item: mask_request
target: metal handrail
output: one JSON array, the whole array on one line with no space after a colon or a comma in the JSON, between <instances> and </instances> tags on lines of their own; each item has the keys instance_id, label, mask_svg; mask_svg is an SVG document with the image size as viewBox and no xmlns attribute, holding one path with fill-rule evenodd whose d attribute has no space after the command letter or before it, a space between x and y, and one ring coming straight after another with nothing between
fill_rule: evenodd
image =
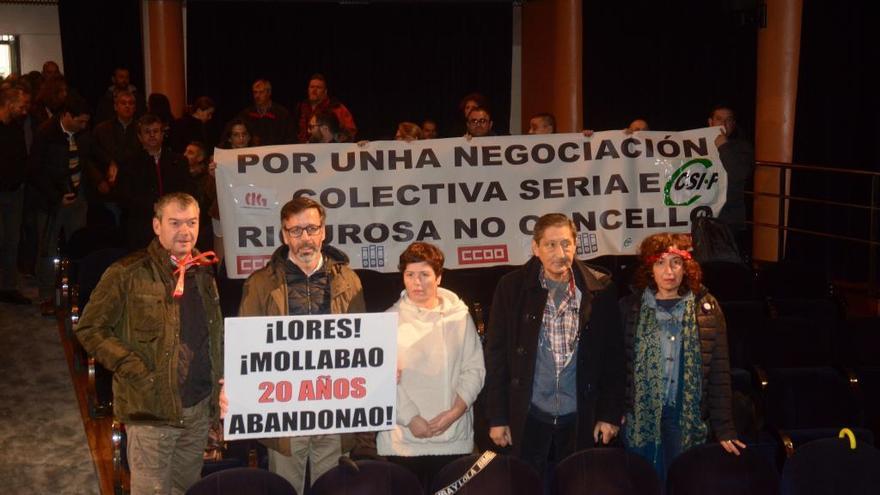
<instances>
[{"instance_id":1,"label":"metal handrail","mask_svg":"<svg viewBox=\"0 0 880 495\"><path fill-rule=\"evenodd\" d=\"M755 167L765 167L778 168L780 174L785 174L791 171L814 172L857 175L870 177L870 196L868 205L793 196L787 194L784 176L780 177L778 193L746 191L751 196L773 197L781 199L778 205L778 220L776 225L762 222L748 221L750 225L777 229L778 240L777 245L778 253L778 259L784 259L784 233L793 232L846 241L861 243L869 245L868 274L868 281L869 289L872 294L878 294L877 278L878 248L879 246L877 221L879 209L878 204L878 197L880 193L880 172L852 169L796 164L768 161L755 161ZM869 212L869 238L866 239L791 227L786 225L785 207L786 201L792 201L843 207L864 210Z\"/></svg>"},{"instance_id":2,"label":"metal handrail","mask_svg":"<svg viewBox=\"0 0 880 495\"><path fill-rule=\"evenodd\" d=\"M796 164L782 162L768 161L755 161L756 166L764 166L780 168L786 168L796 170L815 171L839 173L846 173L858 175L867 175L880 177L880 172L876 172L859 169L840 168L820 166Z\"/></svg>"},{"instance_id":3,"label":"metal handrail","mask_svg":"<svg viewBox=\"0 0 880 495\"><path fill-rule=\"evenodd\" d=\"M816 199L799 196L794 196L785 194L781 195L777 193L750 191L745 191L745 194L753 196L769 197L787 199L807 203L819 204L833 206L846 207L855 209L880 211L880 206L874 207L867 205L840 202L836 201Z\"/></svg>"}]
</instances>

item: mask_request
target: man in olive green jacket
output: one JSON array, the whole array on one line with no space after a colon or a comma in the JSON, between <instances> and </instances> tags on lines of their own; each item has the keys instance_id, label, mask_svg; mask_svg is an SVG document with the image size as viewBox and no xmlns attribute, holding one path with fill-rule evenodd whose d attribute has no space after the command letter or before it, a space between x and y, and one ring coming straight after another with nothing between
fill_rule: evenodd
<instances>
[{"instance_id":1,"label":"man in olive green jacket","mask_svg":"<svg viewBox=\"0 0 880 495\"><path fill-rule=\"evenodd\" d=\"M113 373L114 411L115 417L126 424L128 461L131 472L131 493L183 493L199 479L210 425L218 415L219 379L222 375L223 324L216 287L210 267L188 264L180 280L175 272L186 255L199 256L193 249L198 235L199 208L195 198L182 192L164 195L156 204L152 227L157 236L145 250L140 250L113 264L106 272L93 292L76 329L76 334L86 350Z\"/></svg>"},{"instance_id":2,"label":"man in olive green jacket","mask_svg":"<svg viewBox=\"0 0 880 495\"><path fill-rule=\"evenodd\" d=\"M250 275L244 287L239 316L261 316L360 313L366 311L362 286L357 274L348 266L348 258L340 251L328 245L324 247L326 213L323 207L312 199L301 197L286 203L280 212L284 245L276 250L267 266ZM337 464L339 456L357 447L357 451L370 450L375 451L375 435L371 433L341 435L337 434L261 440L269 449L269 469L286 478L299 493L304 493L304 476L307 459L311 462L310 472L312 481Z\"/></svg>"}]
</instances>

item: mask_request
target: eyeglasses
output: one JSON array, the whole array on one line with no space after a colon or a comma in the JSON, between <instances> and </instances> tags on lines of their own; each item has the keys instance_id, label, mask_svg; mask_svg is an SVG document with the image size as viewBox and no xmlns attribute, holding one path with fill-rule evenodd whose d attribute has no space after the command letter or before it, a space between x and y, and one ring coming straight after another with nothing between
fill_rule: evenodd
<instances>
[{"instance_id":1,"label":"eyeglasses","mask_svg":"<svg viewBox=\"0 0 880 495\"><path fill-rule=\"evenodd\" d=\"M296 226L285 230L291 237L298 238L302 237L303 233L308 233L309 236L313 236L317 234L323 227L323 225L308 225L304 227Z\"/></svg>"},{"instance_id":2,"label":"eyeglasses","mask_svg":"<svg viewBox=\"0 0 880 495\"><path fill-rule=\"evenodd\" d=\"M468 121L471 125L475 125L484 126L488 124L489 120L485 118L480 118L482 119L469 119L469 121Z\"/></svg>"}]
</instances>

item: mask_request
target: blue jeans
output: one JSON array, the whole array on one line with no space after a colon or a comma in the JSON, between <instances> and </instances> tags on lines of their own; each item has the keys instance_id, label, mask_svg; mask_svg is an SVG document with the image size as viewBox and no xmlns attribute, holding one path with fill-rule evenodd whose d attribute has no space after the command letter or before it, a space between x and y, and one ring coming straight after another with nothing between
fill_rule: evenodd
<instances>
[{"instance_id":1,"label":"blue jeans","mask_svg":"<svg viewBox=\"0 0 880 495\"><path fill-rule=\"evenodd\" d=\"M658 470L661 481L665 484L667 474L670 466L674 460L682 451L682 432L680 426L679 417L680 413L676 407L664 405L661 418L661 447L660 458L655 466Z\"/></svg>"}]
</instances>

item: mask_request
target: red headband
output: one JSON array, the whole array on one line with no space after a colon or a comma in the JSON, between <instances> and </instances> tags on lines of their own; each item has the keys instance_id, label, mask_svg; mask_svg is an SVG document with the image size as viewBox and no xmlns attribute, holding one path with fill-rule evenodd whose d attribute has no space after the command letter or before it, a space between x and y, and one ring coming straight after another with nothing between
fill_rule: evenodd
<instances>
[{"instance_id":1,"label":"red headband","mask_svg":"<svg viewBox=\"0 0 880 495\"><path fill-rule=\"evenodd\" d=\"M649 264L653 264L664 257L672 255L676 255L686 260L693 260L690 252L676 248L675 246L670 246L667 251L648 257L647 260Z\"/></svg>"}]
</instances>

